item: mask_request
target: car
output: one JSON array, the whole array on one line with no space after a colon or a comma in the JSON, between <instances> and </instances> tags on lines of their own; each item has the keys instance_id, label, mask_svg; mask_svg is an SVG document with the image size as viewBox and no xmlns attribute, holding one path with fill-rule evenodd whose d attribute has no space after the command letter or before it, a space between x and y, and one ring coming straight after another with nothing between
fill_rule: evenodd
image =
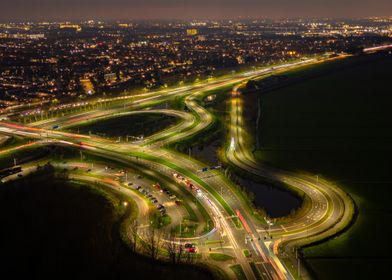
<instances>
[{"instance_id":1,"label":"car","mask_svg":"<svg viewBox=\"0 0 392 280\"><path fill-rule=\"evenodd\" d=\"M196 249L194 248L189 248L188 251L188 253L196 253Z\"/></svg>"},{"instance_id":2,"label":"car","mask_svg":"<svg viewBox=\"0 0 392 280\"><path fill-rule=\"evenodd\" d=\"M208 167L205 167L200 170L203 172L207 172L208 171Z\"/></svg>"},{"instance_id":3,"label":"car","mask_svg":"<svg viewBox=\"0 0 392 280\"><path fill-rule=\"evenodd\" d=\"M183 179L185 178L180 175L176 173L173 173L173 176L178 179L181 180L185 180Z\"/></svg>"},{"instance_id":4,"label":"car","mask_svg":"<svg viewBox=\"0 0 392 280\"><path fill-rule=\"evenodd\" d=\"M19 178L24 176L22 174L18 174L17 177L19 177Z\"/></svg>"},{"instance_id":5,"label":"car","mask_svg":"<svg viewBox=\"0 0 392 280\"><path fill-rule=\"evenodd\" d=\"M170 195L169 198L172 200L178 198L174 195Z\"/></svg>"},{"instance_id":6,"label":"car","mask_svg":"<svg viewBox=\"0 0 392 280\"><path fill-rule=\"evenodd\" d=\"M175 203L178 207L179 206L181 205L181 201L180 200L176 200Z\"/></svg>"},{"instance_id":7,"label":"car","mask_svg":"<svg viewBox=\"0 0 392 280\"><path fill-rule=\"evenodd\" d=\"M132 186L133 184L133 182L129 182L128 185L128 186Z\"/></svg>"},{"instance_id":8,"label":"car","mask_svg":"<svg viewBox=\"0 0 392 280\"><path fill-rule=\"evenodd\" d=\"M159 203L158 202L158 200L156 198L151 201L155 204Z\"/></svg>"},{"instance_id":9,"label":"car","mask_svg":"<svg viewBox=\"0 0 392 280\"><path fill-rule=\"evenodd\" d=\"M223 167L221 165L217 165L217 166L210 167L211 170L221 169Z\"/></svg>"},{"instance_id":10,"label":"car","mask_svg":"<svg viewBox=\"0 0 392 280\"><path fill-rule=\"evenodd\" d=\"M141 186L138 186L134 189L139 190L141 189Z\"/></svg>"},{"instance_id":11,"label":"car","mask_svg":"<svg viewBox=\"0 0 392 280\"><path fill-rule=\"evenodd\" d=\"M159 204L155 207L157 207L157 209L160 209L165 207L161 204Z\"/></svg>"},{"instance_id":12,"label":"car","mask_svg":"<svg viewBox=\"0 0 392 280\"><path fill-rule=\"evenodd\" d=\"M184 247L187 248L194 248L197 247L193 244L189 243L185 243Z\"/></svg>"},{"instance_id":13,"label":"car","mask_svg":"<svg viewBox=\"0 0 392 280\"><path fill-rule=\"evenodd\" d=\"M88 169L87 172L90 172L91 170L92 169Z\"/></svg>"}]
</instances>

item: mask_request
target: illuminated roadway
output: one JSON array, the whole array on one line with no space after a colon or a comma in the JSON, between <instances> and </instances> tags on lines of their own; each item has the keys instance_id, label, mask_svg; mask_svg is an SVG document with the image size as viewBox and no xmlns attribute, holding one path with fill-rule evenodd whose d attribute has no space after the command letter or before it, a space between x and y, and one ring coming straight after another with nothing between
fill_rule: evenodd
<instances>
[{"instance_id":1,"label":"illuminated roadway","mask_svg":"<svg viewBox=\"0 0 392 280\"><path fill-rule=\"evenodd\" d=\"M313 62L313 59L254 71L192 87L188 86L171 92L145 93L126 101L122 104L107 108L101 108L81 113L38 122L28 126L4 122L0 123L2 133L14 134L39 139L46 139L49 144L57 144L70 146L88 151L93 154L123 163L130 163L158 171L169 176L174 172L181 174L202 190L199 199L204 208L208 209L217 229L228 241L232 247L236 260L242 267L248 280L256 278L242 250L247 247L254 252L258 259L258 266L265 279L294 279L279 258L278 245L290 251L291 246L306 244L311 241L311 237L328 236L340 229L340 223L344 224L350 216L350 206L346 205L347 199L339 189L323 181L317 181L309 176L294 174L262 167L254 161L243 138L242 109L237 87L233 90L230 131L230 144L226 155L231 163L258 176L272 178L277 181L282 181L305 192L311 199L311 207L305 215L280 226L272 226L271 231L275 238L266 242L262 238L265 234L260 222L251 215L234 192L231 183L218 171L212 171L213 176L200 178L200 171L205 165L182 154L161 148L167 144L172 143L195 134L207 128L213 122L213 116L196 101L197 96L209 90L229 85L235 85L255 77L296 66ZM94 119L104 118L134 113L163 113L181 118L181 123L139 142L118 142L91 135L90 136L51 130L53 126L58 125L63 128L87 122ZM186 96L185 103L191 113L168 110L140 110L146 106L179 95ZM235 212L241 217L243 229L238 229L232 221ZM219 198L223 198L224 206ZM244 238L246 233L248 240Z\"/></svg>"}]
</instances>

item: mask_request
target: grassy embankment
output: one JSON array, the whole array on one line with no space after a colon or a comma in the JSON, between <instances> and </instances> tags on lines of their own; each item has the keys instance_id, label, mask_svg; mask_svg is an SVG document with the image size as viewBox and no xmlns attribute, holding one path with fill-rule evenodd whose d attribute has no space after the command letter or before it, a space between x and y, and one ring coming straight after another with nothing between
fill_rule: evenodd
<instances>
[{"instance_id":1,"label":"grassy embankment","mask_svg":"<svg viewBox=\"0 0 392 280\"><path fill-rule=\"evenodd\" d=\"M237 279L239 280L243 280L247 279L245 274L241 266L242 265L236 264L238 265L234 265L230 266L230 268L235 274Z\"/></svg>"},{"instance_id":2,"label":"grassy embankment","mask_svg":"<svg viewBox=\"0 0 392 280\"><path fill-rule=\"evenodd\" d=\"M139 115L129 115L109 118L95 121L93 120L84 124L71 127L67 129L73 132L77 132L83 134L87 134L90 132L97 135L101 135L107 137L113 137L115 138L122 137L125 142L125 136L138 136L143 135L147 137L171 126L176 125L179 121L177 118L166 115L155 114L151 113L151 114L144 113ZM129 139L130 141L134 141L134 139Z\"/></svg>"},{"instance_id":3,"label":"grassy embankment","mask_svg":"<svg viewBox=\"0 0 392 280\"><path fill-rule=\"evenodd\" d=\"M212 260L217 261L224 261L233 260L234 258L232 256L220 253L210 253L209 256Z\"/></svg>"},{"instance_id":4,"label":"grassy embankment","mask_svg":"<svg viewBox=\"0 0 392 280\"><path fill-rule=\"evenodd\" d=\"M264 94L261 100L263 117L260 126L261 149L256 152L257 157L262 161L275 166L300 172L304 171L316 174L336 184L352 196L359 210L355 224L343 234L322 244L304 249L303 254L311 268L320 279L329 279L364 278L373 279L381 277L392 263L391 258L392 245L387 239L392 233L392 228L387 221L391 219L392 207L390 202L392 175L388 161L392 154L392 134L390 128L392 124L392 97L390 90L390 69L392 69L392 55L372 55L363 57L356 57L325 66L321 65L312 67L301 72L295 71L289 75L303 75L308 71L320 71L325 74ZM331 67L323 72L319 67Z\"/></svg>"}]
</instances>

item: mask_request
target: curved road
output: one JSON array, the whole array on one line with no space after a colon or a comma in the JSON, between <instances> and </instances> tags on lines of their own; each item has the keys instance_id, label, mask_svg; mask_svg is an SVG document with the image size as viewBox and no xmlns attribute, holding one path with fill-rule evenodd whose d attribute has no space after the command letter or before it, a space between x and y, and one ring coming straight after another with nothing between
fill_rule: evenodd
<instances>
[{"instance_id":1,"label":"curved road","mask_svg":"<svg viewBox=\"0 0 392 280\"><path fill-rule=\"evenodd\" d=\"M294 279L279 258L278 247L288 248L286 254L290 254L292 246L299 246L310 242L315 238L325 238L339 230L345 225L351 216L351 207L349 198L339 189L323 181L316 181L309 177L264 167L255 161L250 154L245 139L242 121L242 109L237 87L233 90L230 131L230 144L226 154L231 163L255 175L285 182L296 188L300 189L312 199L311 208L306 214L284 225L272 226L270 230L278 239L264 241L265 232L259 221L255 220L241 200L235 193L233 186L219 171L212 171L210 177L202 176L200 171L205 165L184 155L163 149L163 146L193 135L207 128L213 121L213 116L196 101L197 96L209 90L240 83L261 75L313 62L312 59L241 74L231 78L226 78L203 85L175 90L164 95L151 93L142 95L140 99L135 98L123 105L117 105L112 108L98 109L71 116L65 116L40 122L30 126L1 122L0 127L2 132L46 140L48 144L53 143L70 146L122 163L131 163L170 176L174 173L180 174L199 189L195 196L209 213L213 219L220 237L228 242L238 263L240 263L248 280L256 278L246 257L241 253L244 248L254 252L254 259L264 278L269 279ZM183 119L180 124L137 143L118 143L98 137L69 133L47 129L56 125L63 127L74 125L98 118L106 118L116 115L150 112L170 114ZM185 102L191 113L180 112L172 110L150 110L123 112L125 110L133 110L154 102L165 100L176 95L187 95ZM238 227L238 216L242 225ZM204 239L200 238L202 244Z\"/></svg>"}]
</instances>

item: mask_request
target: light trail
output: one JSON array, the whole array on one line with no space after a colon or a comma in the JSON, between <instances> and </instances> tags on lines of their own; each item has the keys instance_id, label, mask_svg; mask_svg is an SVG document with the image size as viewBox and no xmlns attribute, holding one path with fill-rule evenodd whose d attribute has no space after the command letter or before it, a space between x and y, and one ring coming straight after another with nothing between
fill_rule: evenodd
<instances>
[{"instance_id":1,"label":"light trail","mask_svg":"<svg viewBox=\"0 0 392 280\"><path fill-rule=\"evenodd\" d=\"M248 151L243 148L246 144L243 135L242 112L239 89L239 85L235 85L253 78L270 72L312 63L315 61L311 59L300 61L243 73L231 78L227 78L202 85L178 89L159 95L155 93L138 94L139 100L135 99L129 102L130 107L125 106L88 113L82 113L74 119L66 117L42 123L40 125L57 124L61 125L67 122L70 124L82 122L89 118L95 117L104 118L112 114L119 114L122 110L138 107L134 105L144 105L148 102L163 100L171 96L188 95L185 100L186 107L200 119L197 123L194 117L187 119L182 130L173 135L161 133L162 139L155 135L159 141L150 145L123 143L118 143L98 137L88 136L40 128L35 128L3 122L0 122L0 128L16 129L10 133L18 134L29 133L33 138L50 140L54 143L82 148L100 156L127 163L133 160L133 164L142 165L137 159L128 156L130 151L138 151L149 155L153 158L164 159L172 164L182 167L196 176L203 164L175 152L161 149L163 145L188 137L206 128L213 120L212 115L195 101L195 97L209 90L231 85L235 86L232 92L233 97L232 104L233 112L231 112L230 143L228 150L228 159L235 163L240 163L239 166L257 174L259 170L253 165ZM263 262L262 267L269 279L291 279L291 277L276 255L271 253L263 241L258 242L257 231L254 220L249 217L240 201L220 175L210 178L203 178L204 182L213 189L218 190L224 188L224 194L219 195L223 201L229 205L230 209L238 209L237 214L246 231L255 242L251 242L252 247L259 257L260 255L264 262L271 265L271 270ZM236 258L243 268L247 277L251 279L255 278L246 258L242 254L242 240L231 227L224 215L228 210L213 195L203 188L202 197L204 207L210 209L216 226L213 230L218 230L226 236L233 248ZM286 226L288 240L301 237L301 233L293 234L298 225L294 227ZM168 165L160 164L161 168L173 173L173 167ZM281 176L281 180L291 180L289 176ZM326 224L321 224L321 228L325 228ZM312 190L315 186L309 186Z\"/></svg>"}]
</instances>

